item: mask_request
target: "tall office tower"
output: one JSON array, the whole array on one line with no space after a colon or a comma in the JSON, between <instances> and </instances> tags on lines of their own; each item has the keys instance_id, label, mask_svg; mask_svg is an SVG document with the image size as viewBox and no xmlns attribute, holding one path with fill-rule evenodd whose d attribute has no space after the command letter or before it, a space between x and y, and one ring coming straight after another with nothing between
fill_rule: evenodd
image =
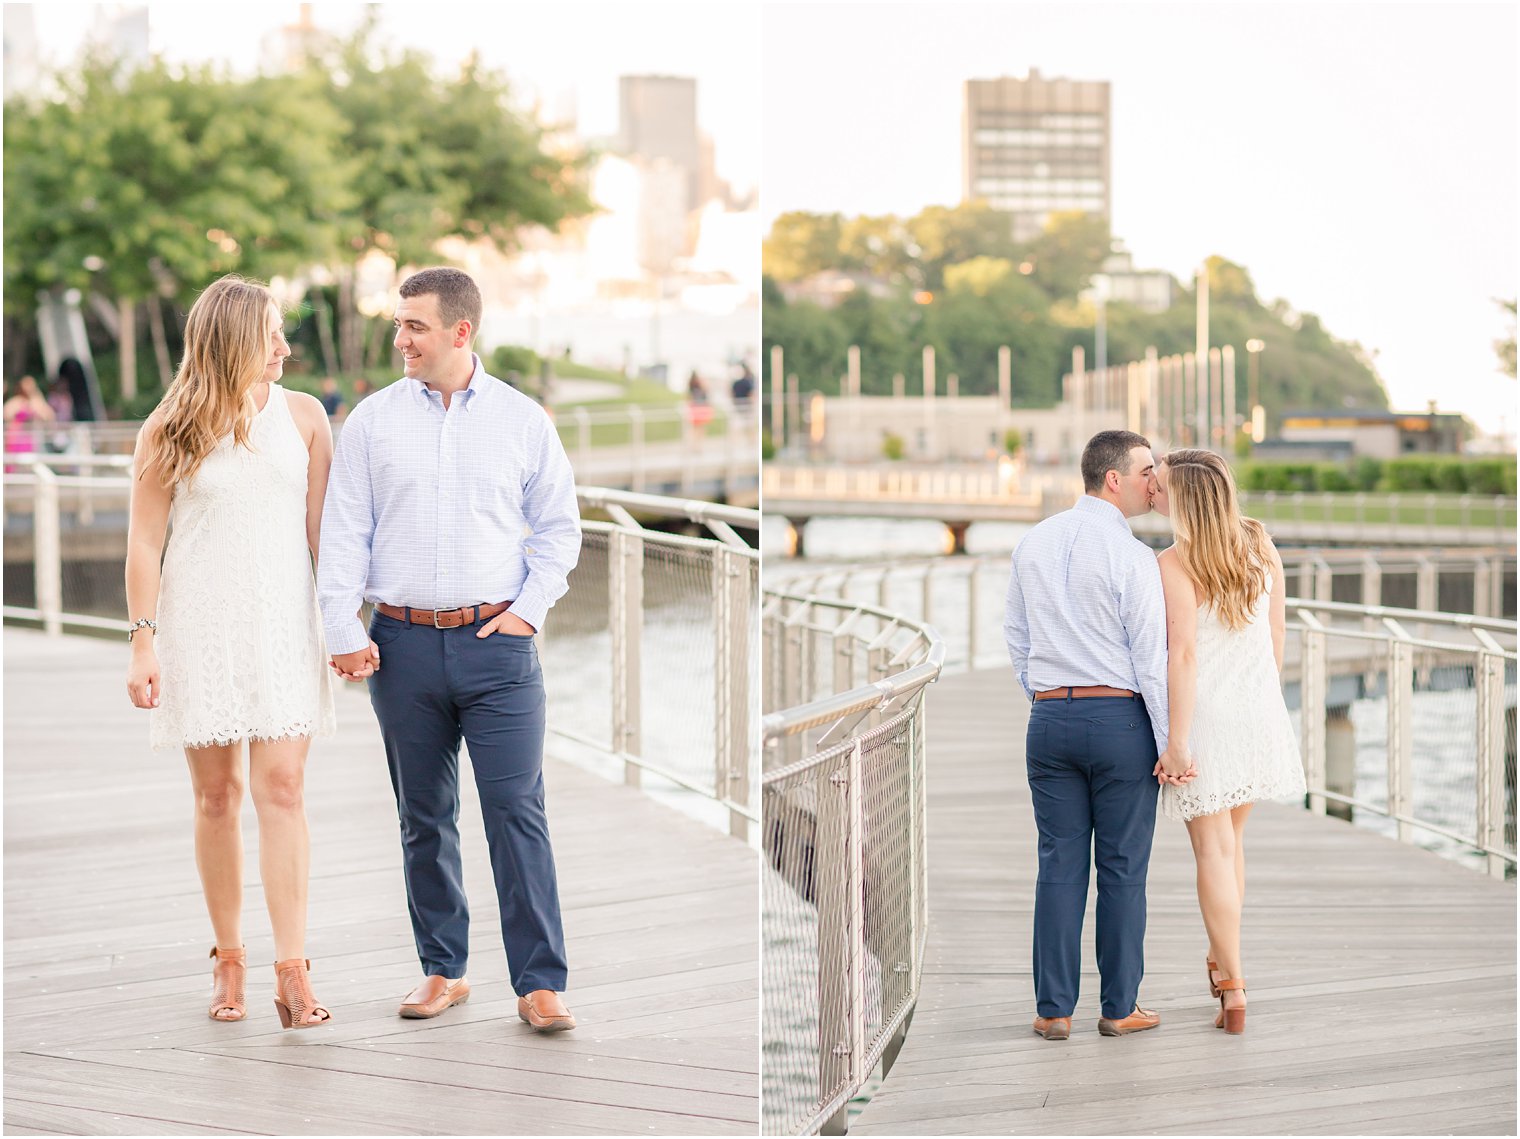
<instances>
[{"instance_id":1,"label":"tall office tower","mask_svg":"<svg viewBox=\"0 0 1520 1139\"><path fill-rule=\"evenodd\" d=\"M1026 241L1040 233L1051 212L1081 210L1111 220L1110 147L1110 85L1106 80L1094 82L1044 78L1032 68L1027 77L965 81L962 136L963 170L963 200L985 199L990 205L1013 215L1014 240Z\"/></svg>"},{"instance_id":2,"label":"tall office tower","mask_svg":"<svg viewBox=\"0 0 1520 1139\"><path fill-rule=\"evenodd\" d=\"M702 158L696 111L696 79L669 76L638 75L620 77L619 149L624 155L651 160L665 159L686 173L685 211L690 212L702 204L699 198Z\"/></svg>"}]
</instances>

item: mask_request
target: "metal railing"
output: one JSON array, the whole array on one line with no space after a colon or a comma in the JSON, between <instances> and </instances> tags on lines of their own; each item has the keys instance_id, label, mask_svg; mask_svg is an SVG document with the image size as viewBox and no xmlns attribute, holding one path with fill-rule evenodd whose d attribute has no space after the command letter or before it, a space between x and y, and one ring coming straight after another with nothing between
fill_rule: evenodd
<instances>
[{"instance_id":1,"label":"metal railing","mask_svg":"<svg viewBox=\"0 0 1520 1139\"><path fill-rule=\"evenodd\" d=\"M729 832L748 841L758 817L758 749L750 711L757 681L759 555L734 530L758 528L759 512L699 501L664 498L592 487L577 487L582 510L604 512L612 521L583 520L582 556L540 642L549 686L549 732L590 752L589 760L635 786L646 772L721 804ZM52 466L79 466L79 456L36 456L25 473L8 471L4 477L6 562L12 571L31 563L32 574L7 573L4 619L37 622L51 635L67 630L127 631L121 571L131 478L119 468L103 475L55 475ZM688 520L713 536L696 537L643 528L634 516ZM95 457L92 464L118 468L128 457Z\"/></svg>"},{"instance_id":2,"label":"metal railing","mask_svg":"<svg viewBox=\"0 0 1520 1139\"><path fill-rule=\"evenodd\" d=\"M766 760L763 781L763 1076L764 1132L843 1134L848 1104L880 1066L885 1075L904 1040L919 995L927 922L927 874L924 691L943 668L944 645L932 628L873 607L768 590L763 602L765 715L762 724Z\"/></svg>"},{"instance_id":3,"label":"metal railing","mask_svg":"<svg viewBox=\"0 0 1520 1139\"><path fill-rule=\"evenodd\" d=\"M1282 549L1290 590L1308 585L1307 596L1291 597L1283 685L1299 729L1312 808L1323 814L1326 802L1349 807L1357 823L1483 864L1492 873L1504 875L1516 859L1514 820L1516 620L1436 611L1436 598L1470 582L1474 609L1514 604L1503 583L1514 580L1515 554L1512 549L1378 553L1347 551ZM1009 559L1006 555L803 569L788 579L768 568L768 587L834 599L841 604L865 601L914 621L932 622L945 636L945 671L1009 666L1001 628ZM1403 597L1412 592L1424 605L1395 608L1373 603L1396 582ZM1349 603L1332 598L1358 592L1368 603Z\"/></svg>"}]
</instances>

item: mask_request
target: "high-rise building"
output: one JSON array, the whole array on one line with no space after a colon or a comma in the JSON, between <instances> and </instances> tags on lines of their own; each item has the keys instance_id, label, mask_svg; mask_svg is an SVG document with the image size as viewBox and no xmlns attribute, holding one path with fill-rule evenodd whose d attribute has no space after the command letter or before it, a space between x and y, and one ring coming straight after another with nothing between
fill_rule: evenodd
<instances>
[{"instance_id":1,"label":"high-rise building","mask_svg":"<svg viewBox=\"0 0 1520 1139\"><path fill-rule=\"evenodd\" d=\"M1051 212L1079 210L1111 220L1110 143L1110 83L1046 78L1032 68L1027 77L965 81L962 131L963 201L981 199L1013 216L1014 240L1026 241L1040 233Z\"/></svg>"},{"instance_id":2,"label":"high-rise building","mask_svg":"<svg viewBox=\"0 0 1520 1139\"><path fill-rule=\"evenodd\" d=\"M664 159L683 171L686 176L685 212L700 207L700 183L703 163L701 141L697 124L695 78L651 75L620 76L619 152L650 161Z\"/></svg>"}]
</instances>

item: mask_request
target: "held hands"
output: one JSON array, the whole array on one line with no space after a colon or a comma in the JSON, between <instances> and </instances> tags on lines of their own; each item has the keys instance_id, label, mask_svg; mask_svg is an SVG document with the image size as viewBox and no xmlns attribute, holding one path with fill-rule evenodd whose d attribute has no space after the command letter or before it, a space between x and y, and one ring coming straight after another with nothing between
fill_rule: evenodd
<instances>
[{"instance_id":1,"label":"held hands","mask_svg":"<svg viewBox=\"0 0 1520 1139\"><path fill-rule=\"evenodd\" d=\"M331 657L330 665L340 678L346 681L356 682L366 679L380 668L380 657L378 646L371 640L367 648L344 654L336 654Z\"/></svg>"},{"instance_id":2,"label":"held hands","mask_svg":"<svg viewBox=\"0 0 1520 1139\"><path fill-rule=\"evenodd\" d=\"M149 709L159 706L161 699L161 673L155 653L151 648L134 653L127 674L127 688L132 704L138 708Z\"/></svg>"},{"instance_id":3,"label":"held hands","mask_svg":"<svg viewBox=\"0 0 1520 1139\"><path fill-rule=\"evenodd\" d=\"M1179 748L1169 742L1167 749L1159 758L1153 771L1158 780L1158 784L1169 783L1176 786L1183 786L1196 778L1197 774L1196 765L1185 747Z\"/></svg>"},{"instance_id":4,"label":"held hands","mask_svg":"<svg viewBox=\"0 0 1520 1139\"><path fill-rule=\"evenodd\" d=\"M508 610L494 617L476 633L476 638L484 638L497 633L525 636L534 636L538 630Z\"/></svg>"}]
</instances>

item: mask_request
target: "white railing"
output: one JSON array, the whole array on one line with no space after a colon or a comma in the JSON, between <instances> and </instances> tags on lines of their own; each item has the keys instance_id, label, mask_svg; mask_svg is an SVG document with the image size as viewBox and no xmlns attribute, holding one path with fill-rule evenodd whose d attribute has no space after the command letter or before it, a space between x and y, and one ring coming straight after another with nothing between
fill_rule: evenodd
<instances>
[{"instance_id":1,"label":"white railing","mask_svg":"<svg viewBox=\"0 0 1520 1139\"><path fill-rule=\"evenodd\" d=\"M1325 801L1351 807L1359 824L1379 827L1368 815L1391 819L1386 831L1397 837L1481 861L1492 873L1505 874L1516 858L1514 830L1516 621L1493 616L1433 611L1441 582L1471 578L1474 607L1498 610L1498 590L1516 566L1513 549L1379 554L1375 573L1361 551L1282 550L1290 587L1309 585L1308 596L1292 597L1283 684L1298 720L1311 806L1323 813ZM919 562L800 569L790 578L768 569L767 587L877 606L941 629L946 644L945 670L1009 667L1001 624L1010 564L1007 555L929 559ZM1402 574L1413 576L1420 607L1393 608L1375 604L1381 590ZM1345 574L1362 575L1360 604L1332 601L1336 583Z\"/></svg>"},{"instance_id":2,"label":"white railing","mask_svg":"<svg viewBox=\"0 0 1520 1139\"><path fill-rule=\"evenodd\" d=\"M568 743L588 750L602 768L620 768L624 782L637 786L646 772L721 804L729 832L748 841L758 817L758 749L750 710L756 689L758 556L735 532L759 527L759 512L692 500L669 499L591 487L576 488L584 512L603 512L611 521L584 520L582 557L540 643L548 675L580 676L580 684L549 686L549 731ZM25 603L4 605L3 618L40 623L45 631L127 631L119 570L105 588L91 566L122 564L131 478L119 469L103 475L57 475L50 466L79 463L78 457L51 456L4 477L7 561L13 569L32 562L32 595ZM634 516L687 520L712 536L696 537L643 528ZM110 467L130 459L99 457L93 462Z\"/></svg>"},{"instance_id":3,"label":"white railing","mask_svg":"<svg viewBox=\"0 0 1520 1139\"><path fill-rule=\"evenodd\" d=\"M780 592L766 592L762 620L765 650L763 818L764 1113L764 1132L843 1134L848 1103L879 1067L885 1075L901 1046L919 996L927 922L924 690L940 673L945 648L933 629L877 608Z\"/></svg>"}]
</instances>

